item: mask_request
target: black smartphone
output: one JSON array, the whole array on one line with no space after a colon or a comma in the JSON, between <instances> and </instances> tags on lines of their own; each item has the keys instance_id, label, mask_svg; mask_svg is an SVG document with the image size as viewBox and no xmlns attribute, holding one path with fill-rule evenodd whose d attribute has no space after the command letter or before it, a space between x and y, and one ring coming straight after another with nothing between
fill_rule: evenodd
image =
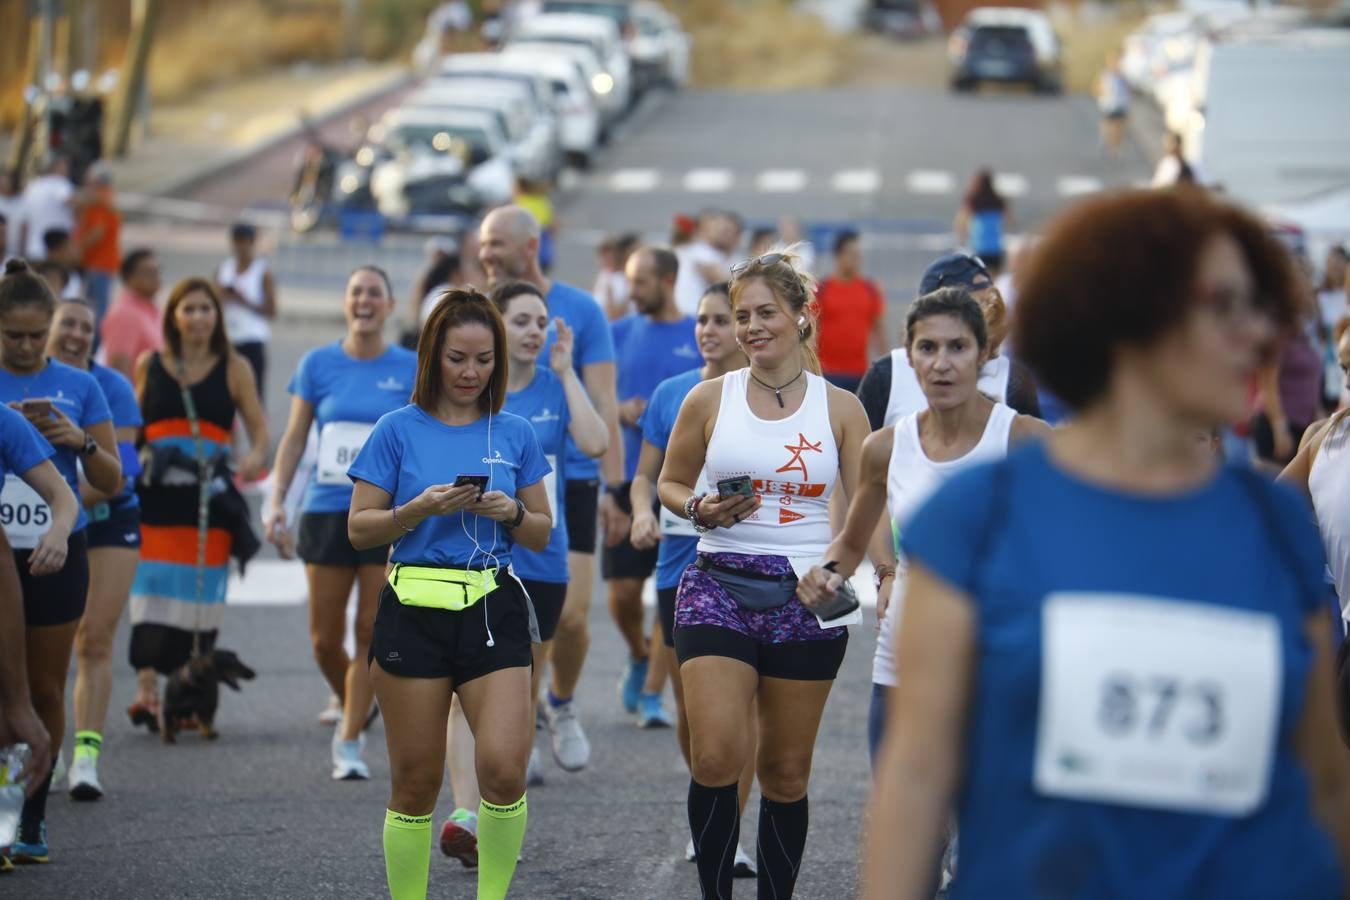
<instances>
[{"instance_id":1,"label":"black smartphone","mask_svg":"<svg viewBox=\"0 0 1350 900\"><path fill-rule=\"evenodd\" d=\"M723 499L739 494L751 499L755 497L753 482L749 475L741 475L718 480L717 485L719 497Z\"/></svg>"},{"instance_id":2,"label":"black smartphone","mask_svg":"<svg viewBox=\"0 0 1350 900\"><path fill-rule=\"evenodd\" d=\"M851 613L861 605L855 590L846 579L835 593L833 598L820 606L814 607L811 611L824 621L830 621Z\"/></svg>"},{"instance_id":3,"label":"black smartphone","mask_svg":"<svg viewBox=\"0 0 1350 900\"><path fill-rule=\"evenodd\" d=\"M459 474L453 484L454 488L467 485L475 485L478 489L478 496L479 500L488 487L489 476L485 474Z\"/></svg>"}]
</instances>

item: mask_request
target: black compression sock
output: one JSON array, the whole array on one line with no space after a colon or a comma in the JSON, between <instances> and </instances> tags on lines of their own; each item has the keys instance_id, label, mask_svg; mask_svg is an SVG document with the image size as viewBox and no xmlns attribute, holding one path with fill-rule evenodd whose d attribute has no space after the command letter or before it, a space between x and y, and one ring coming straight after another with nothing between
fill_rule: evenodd
<instances>
[{"instance_id":1,"label":"black compression sock","mask_svg":"<svg viewBox=\"0 0 1350 900\"><path fill-rule=\"evenodd\" d=\"M688 814L695 849L698 874L703 900L729 900L732 895L732 880L735 854L739 836L739 816L736 783L721 787L707 787L691 779L688 798Z\"/></svg>"},{"instance_id":2,"label":"black compression sock","mask_svg":"<svg viewBox=\"0 0 1350 900\"><path fill-rule=\"evenodd\" d=\"M50 768L39 788L32 795L25 799L20 818L19 839L23 841L32 842L38 839L40 825L45 820L47 801L52 781L52 772Z\"/></svg>"},{"instance_id":3,"label":"black compression sock","mask_svg":"<svg viewBox=\"0 0 1350 900\"><path fill-rule=\"evenodd\" d=\"M779 803L761 797L758 833L758 900L786 900L792 896L804 849L809 821L807 796L803 796L800 800L790 803Z\"/></svg>"}]
</instances>

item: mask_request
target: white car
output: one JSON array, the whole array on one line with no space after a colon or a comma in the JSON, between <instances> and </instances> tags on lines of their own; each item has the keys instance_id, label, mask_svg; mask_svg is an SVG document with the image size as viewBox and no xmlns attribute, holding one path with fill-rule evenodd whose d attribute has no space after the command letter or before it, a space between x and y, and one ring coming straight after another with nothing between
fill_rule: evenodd
<instances>
[{"instance_id":1,"label":"white car","mask_svg":"<svg viewBox=\"0 0 1350 900\"><path fill-rule=\"evenodd\" d=\"M371 129L370 142L381 147L385 158L374 165L369 186L378 211L397 223L417 214L467 213L474 216L487 208L509 202L514 194L515 174L508 157L506 138L492 112L471 111L409 110L393 110Z\"/></svg>"},{"instance_id":2,"label":"white car","mask_svg":"<svg viewBox=\"0 0 1350 900\"><path fill-rule=\"evenodd\" d=\"M545 76L553 87L555 108L558 118L561 149L568 158L584 167L588 167L599 144L602 130L601 114L590 86L583 77L578 63L563 56L539 52L529 49L513 51L509 44L503 49L502 56L518 58L527 66Z\"/></svg>"},{"instance_id":3,"label":"white car","mask_svg":"<svg viewBox=\"0 0 1350 900\"><path fill-rule=\"evenodd\" d=\"M490 111L497 115L510 145L510 156L516 171L525 178L547 181L555 176L561 165L559 135L552 131L545 120L535 117L533 103L525 86L517 83L484 79L463 78L432 81L403 100L402 107L408 109L470 109Z\"/></svg>"},{"instance_id":4,"label":"white car","mask_svg":"<svg viewBox=\"0 0 1350 900\"><path fill-rule=\"evenodd\" d=\"M629 47L634 67L639 71L639 82L645 85L662 84L674 87L682 87L687 83L689 75L691 40L678 21L666 8L652 0L638 0L630 6L635 28Z\"/></svg>"},{"instance_id":5,"label":"white car","mask_svg":"<svg viewBox=\"0 0 1350 900\"><path fill-rule=\"evenodd\" d=\"M587 45L595 51L606 73L613 80L613 91L627 109L635 95L629 55L617 25L607 17L578 13L546 13L522 21L512 32L511 40L517 42L535 40Z\"/></svg>"},{"instance_id":6,"label":"white car","mask_svg":"<svg viewBox=\"0 0 1350 900\"><path fill-rule=\"evenodd\" d=\"M544 40L522 39L508 42L503 48L503 54L510 54L519 59L561 57L570 62L588 87L593 100L602 117L601 143L607 140L609 128L619 120L626 111L626 101L614 89L614 81L605 70L593 48L587 45Z\"/></svg>"},{"instance_id":7,"label":"white car","mask_svg":"<svg viewBox=\"0 0 1350 900\"><path fill-rule=\"evenodd\" d=\"M528 90L536 118L544 120L547 128L555 135L558 127L555 110L556 105L552 88L547 79L537 72L505 59L499 53L465 53L446 56L439 64L432 81L439 82L461 78L471 78L518 83Z\"/></svg>"}]
</instances>

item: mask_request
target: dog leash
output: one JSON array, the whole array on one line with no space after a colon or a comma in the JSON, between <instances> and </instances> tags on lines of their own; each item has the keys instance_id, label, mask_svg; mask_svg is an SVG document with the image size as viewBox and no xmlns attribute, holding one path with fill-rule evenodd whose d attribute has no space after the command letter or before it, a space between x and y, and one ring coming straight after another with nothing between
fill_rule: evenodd
<instances>
[{"instance_id":1,"label":"dog leash","mask_svg":"<svg viewBox=\"0 0 1350 900\"><path fill-rule=\"evenodd\" d=\"M210 473L194 399L187 383L185 366L180 356L174 355L183 402L188 419L199 469L197 540L197 552L194 617L196 621L192 634L192 659L199 656L207 540L209 521Z\"/></svg>"}]
</instances>

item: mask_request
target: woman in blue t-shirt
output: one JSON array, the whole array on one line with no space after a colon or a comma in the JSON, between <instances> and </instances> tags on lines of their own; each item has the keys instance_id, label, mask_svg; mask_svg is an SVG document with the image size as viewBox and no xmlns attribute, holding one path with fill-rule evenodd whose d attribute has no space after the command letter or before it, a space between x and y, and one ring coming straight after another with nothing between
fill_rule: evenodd
<instances>
[{"instance_id":1,"label":"woman in blue t-shirt","mask_svg":"<svg viewBox=\"0 0 1350 900\"><path fill-rule=\"evenodd\" d=\"M1070 423L996 462L957 473L918 510L900 540L910 566L897 654L899 670L872 803L864 891L866 898L920 897L951 813L956 815L962 855L950 897L1341 898L1350 850L1350 767L1335 719L1332 631L1320 541L1306 506L1249 469L1219 466L1212 453L1196 453L1195 435L1243 416L1248 383L1300 306L1291 260L1262 222L1232 206L1192 192L1125 192L1080 204L1051 226L1019 298L1014 343L1040 380L1075 411Z\"/></svg>"},{"instance_id":2,"label":"woman in blue t-shirt","mask_svg":"<svg viewBox=\"0 0 1350 900\"><path fill-rule=\"evenodd\" d=\"M81 502L91 520L86 530L90 579L87 601L75 640L77 666L73 702L75 721L75 751L69 774L69 792L75 800L98 800L103 793L97 770L111 688L112 643L137 570L141 540L139 500L130 483L142 469L135 449L143 419L131 384L119 371L92 362L91 355L96 323L95 310L84 300L63 300L58 307L47 350L51 358L92 375L101 388L111 412L124 479L115 495L98 491L83 479L80 484Z\"/></svg>"},{"instance_id":3,"label":"woman in blue t-shirt","mask_svg":"<svg viewBox=\"0 0 1350 900\"><path fill-rule=\"evenodd\" d=\"M344 302L347 336L310 351L303 356L289 387L293 397L287 427L275 454L271 511L265 524L268 537L287 557L292 545L285 500L297 472L311 427L318 428L317 463L305 491L295 548L304 563L309 590L310 634L315 658L333 694L341 699L344 710L330 748L333 780L365 780L370 772L362 757L364 734L373 699L367 657L376 609L384 581L389 549L386 545L356 551L347 535L347 518L353 489L346 471L380 416L407 405L416 372L416 354L386 342L383 329L395 303L388 276L376 266L361 266L349 276ZM355 581L358 587L354 656L348 658L344 645L348 599Z\"/></svg>"},{"instance_id":4,"label":"woman in blue t-shirt","mask_svg":"<svg viewBox=\"0 0 1350 900\"><path fill-rule=\"evenodd\" d=\"M19 410L54 450L53 461L73 495L78 495L80 465L92 486L113 494L121 484L121 469L111 417L105 397L93 377L45 356L56 303L48 285L20 260L10 260L0 281L0 402ZM50 734L54 750L60 747L64 734L64 688L75 634L85 607L89 578L85 530L88 518L79 507L72 522L56 518L48 500L29 490L23 481L8 480L0 497L0 506L11 510L7 518L0 508L0 519L13 550L23 592L30 689L34 707ZM51 773L25 803L17 840L9 850L14 861L47 861L45 813ZM61 548L65 549L64 565L53 565Z\"/></svg>"},{"instance_id":5,"label":"woman in blue t-shirt","mask_svg":"<svg viewBox=\"0 0 1350 900\"><path fill-rule=\"evenodd\" d=\"M533 729L529 668L538 634L528 596L509 568L515 545L540 553L549 545L553 525L544 481L550 470L530 422L502 410L509 382L505 327L494 305L477 292L452 290L436 305L421 334L412 404L382 416L347 472L354 483L348 526L350 541L357 550L393 544L389 580L381 594L370 651L372 681L385 721L392 785L383 833L389 891L396 900L425 897L429 863L431 820L443 775L446 727L453 693L458 695L478 743L477 774L481 792L478 833L480 897L505 897L518 857L526 821L525 776Z\"/></svg>"},{"instance_id":6,"label":"woman in blue t-shirt","mask_svg":"<svg viewBox=\"0 0 1350 900\"><path fill-rule=\"evenodd\" d=\"M568 582L568 545L562 494L556 487L566 482L564 458L568 436L587 457L600 457L608 446L608 429L591 402L572 365L573 333L562 319L556 319L557 338L549 347L547 367L536 364L546 342L549 323L548 309L539 288L529 282L509 282L497 286L490 296L503 318L510 369L505 410L531 422L551 470L544 482L554 522L548 546L541 552L517 550L511 565L530 597L538 624L540 643L535 644L530 693L537 705L549 649L562 613ZM477 790L469 760L473 760L473 736L464 725L461 705L455 702L447 739L451 746L448 769L457 807L441 829L440 842L442 851L469 866L477 859L476 834ZM531 749L526 780L531 785L543 783L542 764L537 747Z\"/></svg>"}]
</instances>

